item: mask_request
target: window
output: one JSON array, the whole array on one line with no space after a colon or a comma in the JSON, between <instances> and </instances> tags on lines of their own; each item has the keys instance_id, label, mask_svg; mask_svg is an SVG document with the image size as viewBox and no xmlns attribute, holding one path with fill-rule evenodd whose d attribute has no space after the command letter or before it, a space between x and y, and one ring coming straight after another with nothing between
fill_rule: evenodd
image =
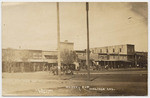
<instances>
[{"instance_id":1,"label":"window","mask_svg":"<svg viewBox=\"0 0 150 98\"><path fill-rule=\"evenodd\" d=\"M95 53L97 53L97 49L95 49Z\"/></svg>"},{"instance_id":2,"label":"window","mask_svg":"<svg viewBox=\"0 0 150 98\"><path fill-rule=\"evenodd\" d=\"M108 53L108 49L106 49L107 54Z\"/></svg>"},{"instance_id":3,"label":"window","mask_svg":"<svg viewBox=\"0 0 150 98\"><path fill-rule=\"evenodd\" d=\"M115 52L115 49L113 49L113 52Z\"/></svg>"},{"instance_id":4,"label":"window","mask_svg":"<svg viewBox=\"0 0 150 98\"><path fill-rule=\"evenodd\" d=\"M45 55L45 58L48 59L57 59L57 55Z\"/></svg>"},{"instance_id":5,"label":"window","mask_svg":"<svg viewBox=\"0 0 150 98\"><path fill-rule=\"evenodd\" d=\"M100 49L100 53L102 53L102 49Z\"/></svg>"},{"instance_id":6,"label":"window","mask_svg":"<svg viewBox=\"0 0 150 98\"><path fill-rule=\"evenodd\" d=\"M113 56L113 59L115 59L115 56Z\"/></svg>"},{"instance_id":7,"label":"window","mask_svg":"<svg viewBox=\"0 0 150 98\"><path fill-rule=\"evenodd\" d=\"M33 58L42 58L42 54L40 53L33 53Z\"/></svg>"},{"instance_id":8,"label":"window","mask_svg":"<svg viewBox=\"0 0 150 98\"><path fill-rule=\"evenodd\" d=\"M122 51L120 47L120 53Z\"/></svg>"},{"instance_id":9,"label":"window","mask_svg":"<svg viewBox=\"0 0 150 98\"><path fill-rule=\"evenodd\" d=\"M132 52L134 52L132 48L131 51Z\"/></svg>"}]
</instances>

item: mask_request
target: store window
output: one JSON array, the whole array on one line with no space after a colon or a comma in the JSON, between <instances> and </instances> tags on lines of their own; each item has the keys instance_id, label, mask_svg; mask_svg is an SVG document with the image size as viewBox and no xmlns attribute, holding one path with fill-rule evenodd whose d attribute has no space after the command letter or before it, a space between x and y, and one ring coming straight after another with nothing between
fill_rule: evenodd
<instances>
[{"instance_id":1,"label":"store window","mask_svg":"<svg viewBox=\"0 0 150 98\"><path fill-rule=\"evenodd\" d=\"M120 47L120 52L122 52L122 49Z\"/></svg>"},{"instance_id":2,"label":"store window","mask_svg":"<svg viewBox=\"0 0 150 98\"><path fill-rule=\"evenodd\" d=\"M113 49L113 52L115 52L115 49Z\"/></svg>"},{"instance_id":3,"label":"store window","mask_svg":"<svg viewBox=\"0 0 150 98\"><path fill-rule=\"evenodd\" d=\"M108 49L106 49L107 54L108 53Z\"/></svg>"}]
</instances>

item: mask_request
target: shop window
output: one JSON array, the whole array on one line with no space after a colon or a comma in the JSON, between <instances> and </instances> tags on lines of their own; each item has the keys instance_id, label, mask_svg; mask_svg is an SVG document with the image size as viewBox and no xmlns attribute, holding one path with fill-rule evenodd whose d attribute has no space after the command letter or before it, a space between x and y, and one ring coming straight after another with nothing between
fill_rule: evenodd
<instances>
[{"instance_id":1,"label":"shop window","mask_svg":"<svg viewBox=\"0 0 150 98\"><path fill-rule=\"evenodd\" d=\"M120 52L122 52L122 49L120 47Z\"/></svg>"},{"instance_id":2,"label":"shop window","mask_svg":"<svg viewBox=\"0 0 150 98\"><path fill-rule=\"evenodd\" d=\"M102 53L102 49L100 49L100 53Z\"/></svg>"},{"instance_id":3,"label":"shop window","mask_svg":"<svg viewBox=\"0 0 150 98\"><path fill-rule=\"evenodd\" d=\"M115 52L115 49L113 49L113 52Z\"/></svg>"},{"instance_id":4,"label":"shop window","mask_svg":"<svg viewBox=\"0 0 150 98\"><path fill-rule=\"evenodd\" d=\"M107 54L108 53L108 49L106 49Z\"/></svg>"}]
</instances>

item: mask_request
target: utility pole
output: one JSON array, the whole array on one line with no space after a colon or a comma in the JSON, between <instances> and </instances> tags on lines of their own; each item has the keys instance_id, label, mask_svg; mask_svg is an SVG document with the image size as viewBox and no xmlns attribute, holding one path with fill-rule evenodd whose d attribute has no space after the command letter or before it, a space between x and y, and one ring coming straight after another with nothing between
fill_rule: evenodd
<instances>
[{"instance_id":1,"label":"utility pole","mask_svg":"<svg viewBox=\"0 0 150 98\"><path fill-rule=\"evenodd\" d=\"M90 69L89 60L90 56L89 51L90 53L89 48L89 24L88 17L89 5L87 1L86 3L86 10L87 14L86 12L87 16L86 14L87 18L87 44L86 57L86 64L88 68L87 72L88 70L88 79L90 82Z\"/></svg>"},{"instance_id":2,"label":"utility pole","mask_svg":"<svg viewBox=\"0 0 150 98\"><path fill-rule=\"evenodd\" d=\"M60 28L59 15L59 2L57 2L57 46L58 44L57 49L58 57L57 55L58 59L58 74L62 73L61 72L60 67L61 67L61 63L60 52Z\"/></svg>"}]
</instances>

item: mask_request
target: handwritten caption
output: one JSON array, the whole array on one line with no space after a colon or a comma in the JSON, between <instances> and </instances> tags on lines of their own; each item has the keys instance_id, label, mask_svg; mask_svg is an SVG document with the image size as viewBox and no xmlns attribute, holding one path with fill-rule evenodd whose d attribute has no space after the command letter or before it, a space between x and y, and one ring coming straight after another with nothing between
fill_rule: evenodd
<instances>
[{"instance_id":1,"label":"handwritten caption","mask_svg":"<svg viewBox=\"0 0 150 98\"><path fill-rule=\"evenodd\" d=\"M91 90L95 91L99 90L100 91L114 91L116 89L112 88L107 88L101 87L97 87L83 86L66 86L67 89L79 89L81 92L81 89Z\"/></svg>"},{"instance_id":2,"label":"handwritten caption","mask_svg":"<svg viewBox=\"0 0 150 98\"><path fill-rule=\"evenodd\" d=\"M114 88L110 88L98 87L82 86L66 86L65 89L78 89L79 91L83 90L92 91L114 91L115 89ZM52 90L54 89L36 89L37 92L41 94L48 94L54 91Z\"/></svg>"}]
</instances>

